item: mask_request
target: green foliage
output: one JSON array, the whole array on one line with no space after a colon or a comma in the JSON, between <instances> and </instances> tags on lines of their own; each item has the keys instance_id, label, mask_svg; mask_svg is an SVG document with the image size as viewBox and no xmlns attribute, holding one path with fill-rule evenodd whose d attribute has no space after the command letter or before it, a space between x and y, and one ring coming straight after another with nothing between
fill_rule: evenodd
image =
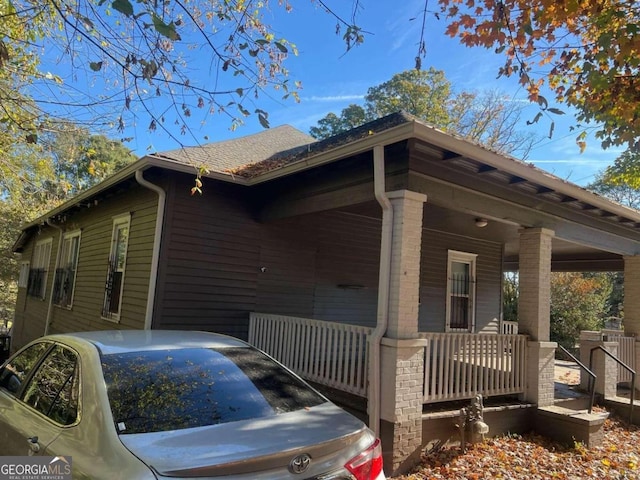
<instances>
[{"instance_id":1,"label":"green foliage","mask_svg":"<svg viewBox=\"0 0 640 480\"><path fill-rule=\"evenodd\" d=\"M369 88L365 100L365 108L369 119L378 118L402 110L422 119L429 123L445 129L450 126L451 116L448 104L450 100L457 101L459 97L454 97L451 92L452 88L443 71L431 68L427 70L417 70L413 69L396 74L389 80L377 86Z\"/></svg>"},{"instance_id":2,"label":"green foliage","mask_svg":"<svg viewBox=\"0 0 640 480\"><path fill-rule=\"evenodd\" d=\"M6 146L5 154L0 157L0 216L3 220L3 227L0 233L0 325L5 320L12 318L16 300L19 259L11 250L18 237L23 225L43 214L81 191L94 185L130 162L136 159L121 143L110 140L103 136L93 136L83 129L68 129L61 133L44 135L40 145L26 145L18 143Z\"/></svg>"},{"instance_id":3,"label":"green foliage","mask_svg":"<svg viewBox=\"0 0 640 480\"><path fill-rule=\"evenodd\" d=\"M640 152L636 149L629 149L624 152L615 160L613 165L607 167L597 183L602 187L609 187L609 191L620 192L625 190L634 195L638 194L632 190L640 189ZM638 203L636 202L632 205L625 203L631 206L637 207Z\"/></svg>"},{"instance_id":4,"label":"green foliage","mask_svg":"<svg viewBox=\"0 0 640 480\"><path fill-rule=\"evenodd\" d=\"M331 112L318 121L318 125L310 128L310 134L317 139L323 139L333 136L361 125L369 120L369 117L362 106L352 104L342 110L340 117Z\"/></svg>"},{"instance_id":5,"label":"green foliage","mask_svg":"<svg viewBox=\"0 0 640 480\"><path fill-rule=\"evenodd\" d=\"M518 322L518 301L519 289L518 274L515 272L506 272L503 276L503 321L511 321Z\"/></svg>"},{"instance_id":6,"label":"green foliage","mask_svg":"<svg viewBox=\"0 0 640 480\"><path fill-rule=\"evenodd\" d=\"M577 273L556 272L551 275L551 340L556 342L568 349L574 349L578 341L581 330L597 330L601 329L608 314L608 299L612 291L611 279L607 275L596 273L585 274Z\"/></svg>"},{"instance_id":7,"label":"green foliage","mask_svg":"<svg viewBox=\"0 0 640 480\"><path fill-rule=\"evenodd\" d=\"M48 157L54 171L54 176L47 184L47 188L61 200L77 194L81 191L100 182L128 164L136 160L135 156L120 142L112 140L102 135L90 135L87 130L78 128L68 128L45 137L42 142L44 152Z\"/></svg>"},{"instance_id":8,"label":"green foliage","mask_svg":"<svg viewBox=\"0 0 640 480\"><path fill-rule=\"evenodd\" d=\"M22 141L35 142L42 132L57 128L80 115L91 125L107 125L123 130L132 119L149 118L149 130L161 129L175 139L173 128L184 134L189 128L190 119L198 111L204 122L213 114L227 115L233 128L243 123L245 117L253 114L247 105L265 91L298 101L299 83L289 81L284 62L289 55L298 55L296 46L284 38L278 37L264 19L273 14L272 7L289 11L292 7L286 2L251 1L213 2L189 0L159 2L150 0L84 0L62 3L52 0L0 0L0 126L15 130ZM357 26L342 22L347 28L343 41L349 48L362 42L364 37ZM209 65L214 73L205 81L196 77L193 67L196 63ZM64 72L64 78L42 70L39 60L41 55L48 55L48 67ZM268 115L260 109L253 109L262 125L268 126ZM104 95L96 95L96 90L105 91Z\"/></svg>"},{"instance_id":9,"label":"green foliage","mask_svg":"<svg viewBox=\"0 0 640 480\"><path fill-rule=\"evenodd\" d=\"M327 138L383 116L402 110L415 116L428 123L448 132L457 134L499 152L512 154L516 152L522 157L526 157L535 139L530 133L520 133L515 128L520 122L522 107L510 101L497 92L490 92L477 93L464 91L456 94L442 71L431 68L427 70L410 70L396 74L389 80L379 85L369 88L363 106L353 104L342 110L341 114L330 113L318 121L317 126L310 128L310 134L319 139Z\"/></svg>"}]
</instances>

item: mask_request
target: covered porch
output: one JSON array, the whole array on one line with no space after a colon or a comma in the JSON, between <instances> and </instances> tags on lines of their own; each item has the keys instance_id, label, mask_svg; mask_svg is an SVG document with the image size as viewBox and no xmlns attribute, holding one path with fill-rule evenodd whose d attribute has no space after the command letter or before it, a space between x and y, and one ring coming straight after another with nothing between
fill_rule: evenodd
<instances>
[{"instance_id":1,"label":"covered porch","mask_svg":"<svg viewBox=\"0 0 640 480\"><path fill-rule=\"evenodd\" d=\"M364 126L361 138L354 133L348 142L314 156L305 170L263 185L255 196L263 201L257 211L262 224L264 268L258 281L293 300L292 291L301 291L309 301L303 308L294 303L274 302L268 309L254 309L248 327L248 339L309 380L366 399L370 428L383 437L388 474L405 471L418 461L423 444L423 409L441 402L467 400L480 393L485 397L515 396L528 405L544 407L554 403L554 357L556 344L549 341L550 271L625 271L626 277L637 275L636 286L640 289L640 215L521 162L488 151L414 121L394 125ZM518 270L520 289L517 326L502 322L502 276L507 270ZM640 331L640 294L636 305L624 303L629 326ZM288 249L276 271L268 261L267 248L275 250L283 245ZM305 269L295 266L296 259L304 260Z\"/></svg>"}]
</instances>

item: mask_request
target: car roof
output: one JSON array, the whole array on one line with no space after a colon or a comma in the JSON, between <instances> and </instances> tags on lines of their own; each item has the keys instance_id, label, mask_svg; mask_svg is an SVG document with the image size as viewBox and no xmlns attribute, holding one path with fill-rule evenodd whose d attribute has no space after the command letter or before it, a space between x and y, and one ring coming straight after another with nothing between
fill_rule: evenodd
<instances>
[{"instance_id":1,"label":"car roof","mask_svg":"<svg viewBox=\"0 0 640 480\"><path fill-rule=\"evenodd\" d=\"M123 353L145 351L190 348L210 348L249 347L247 343L234 337L208 332L169 330L114 330L106 331L80 332L48 336L49 338L72 344L78 341L91 343L95 346L104 354Z\"/></svg>"}]
</instances>

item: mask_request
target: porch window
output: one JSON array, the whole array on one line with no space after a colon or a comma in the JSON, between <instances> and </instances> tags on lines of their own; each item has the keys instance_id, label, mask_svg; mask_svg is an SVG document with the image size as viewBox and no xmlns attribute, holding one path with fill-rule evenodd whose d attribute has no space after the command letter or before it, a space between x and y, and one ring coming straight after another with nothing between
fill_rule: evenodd
<instances>
[{"instance_id":1,"label":"porch window","mask_svg":"<svg viewBox=\"0 0 640 480\"><path fill-rule=\"evenodd\" d=\"M130 215L128 214L114 218L111 243L111 247L108 266L108 270L105 288L105 296L103 305L102 316L107 319L117 321L119 318L121 307L123 290L130 222Z\"/></svg>"},{"instance_id":2,"label":"porch window","mask_svg":"<svg viewBox=\"0 0 640 480\"><path fill-rule=\"evenodd\" d=\"M473 332L475 327L475 292L476 254L454 251L449 250L448 257L446 327L446 331L461 332Z\"/></svg>"},{"instance_id":3,"label":"porch window","mask_svg":"<svg viewBox=\"0 0 640 480\"><path fill-rule=\"evenodd\" d=\"M46 292L46 288L52 243L52 238L37 242L34 248L27 284L27 292L28 296L44 299Z\"/></svg>"},{"instance_id":4,"label":"porch window","mask_svg":"<svg viewBox=\"0 0 640 480\"><path fill-rule=\"evenodd\" d=\"M60 265L56 270L53 294L53 300L54 304L66 308L71 308L79 253L80 237L80 231L64 234L60 261Z\"/></svg>"}]
</instances>

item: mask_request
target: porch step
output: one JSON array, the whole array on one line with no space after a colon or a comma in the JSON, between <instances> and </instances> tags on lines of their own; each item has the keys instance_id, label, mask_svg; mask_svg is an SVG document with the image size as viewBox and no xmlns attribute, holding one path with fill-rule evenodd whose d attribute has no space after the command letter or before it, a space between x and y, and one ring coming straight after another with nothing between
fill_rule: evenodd
<instances>
[{"instance_id":1,"label":"porch step","mask_svg":"<svg viewBox=\"0 0 640 480\"><path fill-rule=\"evenodd\" d=\"M591 400L589 395L583 394L578 394L570 397L560 398L554 399L554 406L564 408L569 410L580 411L582 410L587 411L589 407Z\"/></svg>"},{"instance_id":2,"label":"porch step","mask_svg":"<svg viewBox=\"0 0 640 480\"><path fill-rule=\"evenodd\" d=\"M633 425L640 425L640 400L634 400L633 409L631 409L630 400L628 397L615 396L617 397L606 398L601 401L602 404L626 421L630 420Z\"/></svg>"},{"instance_id":3,"label":"porch step","mask_svg":"<svg viewBox=\"0 0 640 480\"><path fill-rule=\"evenodd\" d=\"M596 446L602 445L604 433L603 426L610 413L605 412L601 413L590 413L585 409L575 409L557 405L545 407L539 407L536 412L536 431L542 435L568 445L572 445L576 442L582 442L589 448Z\"/></svg>"}]
</instances>

